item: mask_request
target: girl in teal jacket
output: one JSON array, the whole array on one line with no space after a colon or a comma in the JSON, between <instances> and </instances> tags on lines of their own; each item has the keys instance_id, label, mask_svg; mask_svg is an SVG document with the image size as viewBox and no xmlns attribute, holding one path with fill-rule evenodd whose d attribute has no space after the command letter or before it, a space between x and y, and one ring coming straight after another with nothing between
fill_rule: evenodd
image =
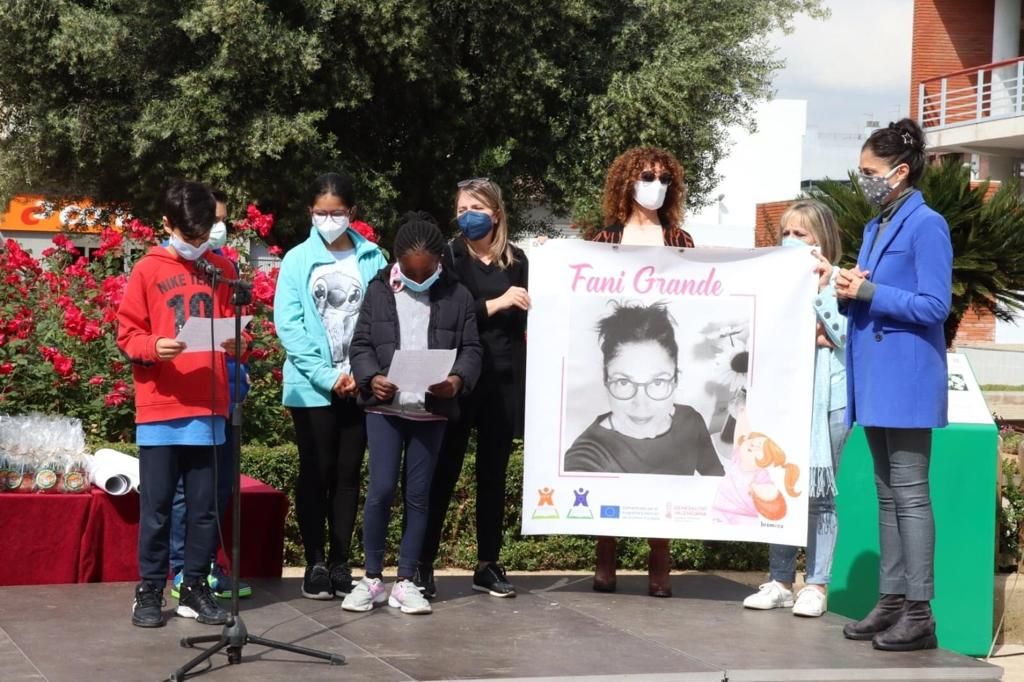
<instances>
[{"instance_id":1,"label":"girl in teal jacket","mask_svg":"<svg viewBox=\"0 0 1024 682\"><path fill-rule=\"evenodd\" d=\"M310 193L309 207L312 225L308 239L285 254L279 274L274 303L274 323L286 355L283 371L283 401L294 421L299 458L299 470L296 485L296 514L307 562L301 594L311 599L332 599L336 594L345 595L353 588L348 556L358 503L361 470L366 441L364 413L355 400L357 388L351 372L349 348L366 286L387 261L378 247L350 227L356 197L349 177L331 172L316 179ZM325 520L331 538L325 552Z\"/></svg>"}]
</instances>

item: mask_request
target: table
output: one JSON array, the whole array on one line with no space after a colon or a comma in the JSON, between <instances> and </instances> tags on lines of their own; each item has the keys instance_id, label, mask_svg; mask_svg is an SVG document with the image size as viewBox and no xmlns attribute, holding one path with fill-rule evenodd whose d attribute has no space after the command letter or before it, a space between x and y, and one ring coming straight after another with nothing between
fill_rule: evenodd
<instances>
[{"instance_id":1,"label":"table","mask_svg":"<svg viewBox=\"0 0 1024 682\"><path fill-rule=\"evenodd\" d=\"M139 500L137 493L114 497L93 486L89 494L33 493L0 493L0 585L12 585L130 581L138 580L137 555ZM283 493L255 479L242 476L242 500L241 575L245 577L280 577L283 562L284 522L289 500ZM222 525L226 547L231 545L231 512ZM219 559L227 566L223 550Z\"/></svg>"}]
</instances>

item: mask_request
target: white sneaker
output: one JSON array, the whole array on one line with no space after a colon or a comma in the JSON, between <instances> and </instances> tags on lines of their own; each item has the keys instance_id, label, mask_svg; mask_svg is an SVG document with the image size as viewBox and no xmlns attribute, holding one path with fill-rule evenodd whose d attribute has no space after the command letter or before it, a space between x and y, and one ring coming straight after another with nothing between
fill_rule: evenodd
<instances>
[{"instance_id":1,"label":"white sneaker","mask_svg":"<svg viewBox=\"0 0 1024 682\"><path fill-rule=\"evenodd\" d=\"M827 597L823 592L813 587L805 587L797 593L796 599L793 609L793 614L797 616L810 617L821 617L827 610Z\"/></svg>"},{"instance_id":2,"label":"white sneaker","mask_svg":"<svg viewBox=\"0 0 1024 682\"><path fill-rule=\"evenodd\" d=\"M346 595L342 604L342 609L347 611L364 612L372 610L375 604L382 603L388 598L382 579L364 577L355 584L351 592Z\"/></svg>"},{"instance_id":3,"label":"white sneaker","mask_svg":"<svg viewBox=\"0 0 1024 682\"><path fill-rule=\"evenodd\" d=\"M403 614L428 614L432 612L432 607L415 583L407 579L400 579L393 585L388 602L389 606L400 609Z\"/></svg>"},{"instance_id":4,"label":"white sneaker","mask_svg":"<svg viewBox=\"0 0 1024 682\"><path fill-rule=\"evenodd\" d=\"M759 586L759 591L756 593L747 597L743 602L743 606L750 609L767 610L777 608L792 607L794 603L792 591L787 589L776 581L771 581Z\"/></svg>"}]
</instances>

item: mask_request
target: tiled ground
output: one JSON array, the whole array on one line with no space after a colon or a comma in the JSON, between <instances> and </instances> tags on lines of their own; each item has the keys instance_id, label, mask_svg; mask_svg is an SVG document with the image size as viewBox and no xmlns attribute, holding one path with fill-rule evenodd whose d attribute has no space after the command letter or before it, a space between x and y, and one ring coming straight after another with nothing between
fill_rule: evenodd
<instances>
[{"instance_id":1,"label":"tiled ground","mask_svg":"<svg viewBox=\"0 0 1024 682\"><path fill-rule=\"evenodd\" d=\"M213 680L351 679L368 680L507 679L524 678L717 682L804 680L852 681L857 680L998 680L1002 670L946 651L894 654L874 651L867 642L848 642L841 637L842 618L830 615L818 620L799 619L784 611L747 612L738 605L750 588L715 576L691 574L674 577L675 599L657 600L646 597L644 576L620 576L617 595L592 593L588 576L515 576L521 596L504 601L470 591L467 576L439 577L440 597L431 616L405 616L385 606L365 615L342 612L339 602L315 602L299 597L299 579L256 582L254 598L243 601L242 616L251 634L344 655L348 661L343 667L253 645L244 648L242 665L229 666L225 655L215 655L206 678ZM0 680L161 680L198 652L178 646L182 637L219 632L214 628L171 616L167 627L148 631L130 625L131 584L78 585L0 588Z\"/></svg>"}]
</instances>

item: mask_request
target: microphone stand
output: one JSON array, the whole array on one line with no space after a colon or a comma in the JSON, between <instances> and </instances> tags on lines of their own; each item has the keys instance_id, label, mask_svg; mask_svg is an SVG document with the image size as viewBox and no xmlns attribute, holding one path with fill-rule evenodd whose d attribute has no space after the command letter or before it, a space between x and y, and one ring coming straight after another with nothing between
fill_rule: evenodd
<instances>
[{"instance_id":1,"label":"microphone stand","mask_svg":"<svg viewBox=\"0 0 1024 682\"><path fill-rule=\"evenodd\" d=\"M179 644L185 648L194 648L196 644L213 643L213 645L172 673L169 678L173 682L183 681L191 670L220 651L226 648L229 665L242 663L242 649L248 643L326 660L332 665L345 664L344 656L272 640L249 634L239 612L241 488L240 479L242 405L231 396L232 460L233 491L232 504L232 565L231 576L234 587L231 600L231 612L219 635L207 635L182 638ZM242 330L241 320L243 306L252 303L251 284L238 279L225 278L217 267L205 260L195 260L196 270L209 280L213 290L218 283L231 288L235 325L234 351L236 359L233 378L236 393L241 381Z\"/></svg>"}]
</instances>

